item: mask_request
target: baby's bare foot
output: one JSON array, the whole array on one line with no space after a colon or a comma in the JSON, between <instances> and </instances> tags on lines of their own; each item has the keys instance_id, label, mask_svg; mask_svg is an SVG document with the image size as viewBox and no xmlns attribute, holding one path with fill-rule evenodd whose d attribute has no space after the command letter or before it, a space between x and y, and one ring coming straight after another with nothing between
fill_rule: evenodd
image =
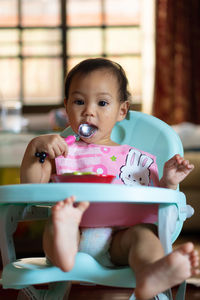
<instances>
[{"instance_id":1,"label":"baby's bare foot","mask_svg":"<svg viewBox=\"0 0 200 300\"><path fill-rule=\"evenodd\" d=\"M64 271L68 271L72 269L74 264L75 256L78 250L79 236L79 225L84 211L88 208L89 204L88 202L83 202L79 203L76 207L73 206L75 199L73 196L68 198L63 201L59 202L54 206L52 208L52 218L54 237L54 244L52 245L54 248L54 257L53 261L55 265L62 269Z\"/></svg>"},{"instance_id":2,"label":"baby's bare foot","mask_svg":"<svg viewBox=\"0 0 200 300\"><path fill-rule=\"evenodd\" d=\"M199 257L198 252L194 250L194 245L191 243L185 243L168 255L154 263L148 265L136 274L136 285L135 294L136 298L141 300L145 300L149 299L166 290L182 282L193 275L197 275L199 272L198 268L199 264Z\"/></svg>"}]
</instances>

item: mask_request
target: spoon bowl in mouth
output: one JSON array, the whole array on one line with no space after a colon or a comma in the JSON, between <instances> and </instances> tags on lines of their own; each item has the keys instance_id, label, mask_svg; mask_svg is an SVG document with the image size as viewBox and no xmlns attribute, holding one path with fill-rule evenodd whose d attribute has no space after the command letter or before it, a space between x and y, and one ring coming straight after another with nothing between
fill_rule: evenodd
<instances>
[{"instance_id":1,"label":"spoon bowl in mouth","mask_svg":"<svg viewBox=\"0 0 200 300\"><path fill-rule=\"evenodd\" d=\"M81 124L79 127L78 131L78 135L83 138L88 138L92 137L95 133L97 129L95 126L87 124Z\"/></svg>"}]
</instances>

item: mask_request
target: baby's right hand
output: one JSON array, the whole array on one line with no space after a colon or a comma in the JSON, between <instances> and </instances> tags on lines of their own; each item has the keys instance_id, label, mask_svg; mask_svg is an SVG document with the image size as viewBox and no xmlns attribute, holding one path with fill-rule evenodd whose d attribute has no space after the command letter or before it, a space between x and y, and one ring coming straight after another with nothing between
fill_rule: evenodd
<instances>
[{"instance_id":1,"label":"baby's right hand","mask_svg":"<svg viewBox=\"0 0 200 300\"><path fill-rule=\"evenodd\" d=\"M60 135L56 134L52 134L48 135L42 135L35 138L31 141L33 151L33 155L35 155L36 152L40 152L38 153L44 152L48 154L48 158L53 159L54 159L59 156L62 155L66 157L68 153L68 148L67 144L63 138Z\"/></svg>"}]
</instances>

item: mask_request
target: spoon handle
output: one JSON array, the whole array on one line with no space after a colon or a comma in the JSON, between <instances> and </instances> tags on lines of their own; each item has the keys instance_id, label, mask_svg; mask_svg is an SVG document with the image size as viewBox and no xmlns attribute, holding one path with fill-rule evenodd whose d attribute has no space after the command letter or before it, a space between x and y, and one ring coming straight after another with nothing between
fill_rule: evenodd
<instances>
[{"instance_id":1,"label":"spoon handle","mask_svg":"<svg viewBox=\"0 0 200 300\"><path fill-rule=\"evenodd\" d=\"M76 136L72 135L68 136L68 137L64 139L68 145L72 145L76 140Z\"/></svg>"}]
</instances>

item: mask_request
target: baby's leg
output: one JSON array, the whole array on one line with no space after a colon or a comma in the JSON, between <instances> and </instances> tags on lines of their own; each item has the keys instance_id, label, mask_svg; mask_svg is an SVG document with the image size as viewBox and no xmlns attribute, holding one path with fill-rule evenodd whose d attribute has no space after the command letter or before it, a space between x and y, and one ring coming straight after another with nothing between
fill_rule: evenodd
<instances>
[{"instance_id":1,"label":"baby's leg","mask_svg":"<svg viewBox=\"0 0 200 300\"><path fill-rule=\"evenodd\" d=\"M73 196L68 198L63 201L59 202L54 206L52 208L52 220L48 222L48 223L45 229L43 240L43 247L46 255L52 263L60 268L64 271L68 271L72 269L74 265L75 256L78 250L79 238L79 225L84 211L88 208L89 204L88 202L79 203L77 207L74 207L73 204L75 199Z\"/></svg>"},{"instance_id":2,"label":"baby's leg","mask_svg":"<svg viewBox=\"0 0 200 300\"><path fill-rule=\"evenodd\" d=\"M136 280L136 284L135 295L137 299L144 300L149 299L166 290L180 283L191 276L198 273L197 267L199 258L197 252L195 251L192 243L187 243L180 246L170 254L164 257L164 252L159 240L152 230L151 226L145 225L138 225L124 231L120 231L114 236L110 251L112 260L114 263L122 265L128 263L135 272Z\"/></svg>"}]
</instances>

